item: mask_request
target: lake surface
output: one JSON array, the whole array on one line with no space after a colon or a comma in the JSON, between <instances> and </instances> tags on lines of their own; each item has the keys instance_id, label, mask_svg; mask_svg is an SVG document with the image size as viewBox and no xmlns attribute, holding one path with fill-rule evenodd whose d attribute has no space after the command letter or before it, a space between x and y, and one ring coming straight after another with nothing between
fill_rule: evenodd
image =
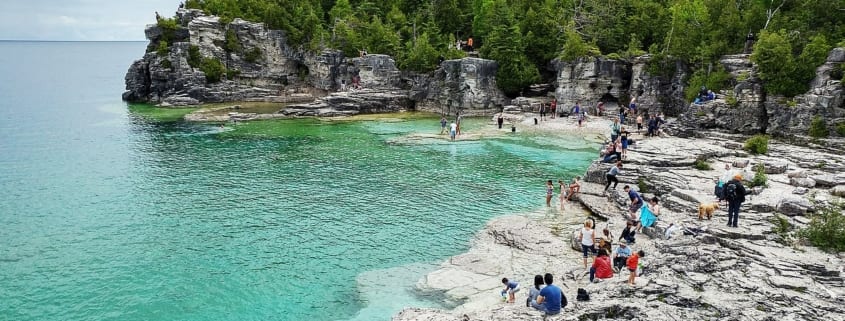
<instances>
[{"instance_id":1,"label":"lake surface","mask_svg":"<svg viewBox=\"0 0 845 321\"><path fill-rule=\"evenodd\" d=\"M524 134L474 141L449 142L440 138L402 139L412 133L439 133L438 119L417 115L348 121L294 120L229 125L223 130L216 125L163 121L140 114L120 100L124 74L133 60L142 57L146 43L0 42L0 255L0 320L386 320L404 306L438 306L438 298L422 296L412 289L417 280L444 259L466 250L472 237L489 220L497 216L542 210L545 180L581 175L596 154L596 147L584 141ZM465 130L490 126L487 119L469 119Z\"/></svg>"}]
</instances>

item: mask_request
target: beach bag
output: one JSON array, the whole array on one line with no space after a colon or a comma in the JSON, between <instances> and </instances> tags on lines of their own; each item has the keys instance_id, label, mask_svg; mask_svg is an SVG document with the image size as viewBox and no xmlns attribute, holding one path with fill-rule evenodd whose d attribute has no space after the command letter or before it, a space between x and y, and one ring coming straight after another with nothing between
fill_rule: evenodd
<instances>
[{"instance_id":1,"label":"beach bag","mask_svg":"<svg viewBox=\"0 0 845 321\"><path fill-rule=\"evenodd\" d=\"M577 291L577 298L576 296L577 301L589 301L590 299L589 295L586 290L582 288L578 288Z\"/></svg>"}]
</instances>

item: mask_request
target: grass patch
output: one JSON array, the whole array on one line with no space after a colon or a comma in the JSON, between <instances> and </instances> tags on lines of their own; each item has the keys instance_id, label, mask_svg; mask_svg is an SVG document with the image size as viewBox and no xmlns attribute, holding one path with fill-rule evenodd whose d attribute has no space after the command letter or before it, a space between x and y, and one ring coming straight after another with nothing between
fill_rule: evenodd
<instances>
[{"instance_id":1,"label":"grass patch","mask_svg":"<svg viewBox=\"0 0 845 321\"><path fill-rule=\"evenodd\" d=\"M826 122L821 116L815 116L811 122L809 129L809 135L814 138L824 138L828 137L829 133Z\"/></svg>"},{"instance_id":2,"label":"grass patch","mask_svg":"<svg viewBox=\"0 0 845 321\"><path fill-rule=\"evenodd\" d=\"M143 117L143 118L161 122L170 122L181 121L184 117L186 115L198 109L197 107L179 108L169 108L157 107L147 104L130 104L129 109L130 113Z\"/></svg>"},{"instance_id":3,"label":"grass patch","mask_svg":"<svg viewBox=\"0 0 845 321\"><path fill-rule=\"evenodd\" d=\"M839 136L845 137L845 123L841 123L836 126L836 131Z\"/></svg>"},{"instance_id":4,"label":"grass patch","mask_svg":"<svg viewBox=\"0 0 845 321\"><path fill-rule=\"evenodd\" d=\"M753 154L766 154L768 150L769 137L766 135L755 135L745 141L744 148L747 151Z\"/></svg>"},{"instance_id":5,"label":"grass patch","mask_svg":"<svg viewBox=\"0 0 845 321\"><path fill-rule=\"evenodd\" d=\"M806 239L813 245L821 249L828 251L840 252L845 251L845 217L842 213L843 208L841 203L832 205L819 207L815 214L811 216L812 218L810 225L798 232L800 236Z\"/></svg>"},{"instance_id":6,"label":"grass patch","mask_svg":"<svg viewBox=\"0 0 845 321\"><path fill-rule=\"evenodd\" d=\"M648 185L647 184L645 180L641 177L640 176L637 180L637 184L639 192L642 193L648 193L649 191Z\"/></svg>"}]
</instances>

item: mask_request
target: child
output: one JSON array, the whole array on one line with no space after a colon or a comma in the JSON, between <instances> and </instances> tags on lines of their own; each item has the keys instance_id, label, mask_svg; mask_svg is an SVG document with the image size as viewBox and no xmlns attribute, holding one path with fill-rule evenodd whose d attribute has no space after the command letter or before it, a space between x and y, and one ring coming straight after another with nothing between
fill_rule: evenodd
<instances>
[{"instance_id":1,"label":"child","mask_svg":"<svg viewBox=\"0 0 845 321\"><path fill-rule=\"evenodd\" d=\"M635 227L634 222L629 220L630 221L627 221L625 229L623 230L619 239L624 239L628 244L632 244L635 243L636 228Z\"/></svg>"},{"instance_id":2,"label":"child","mask_svg":"<svg viewBox=\"0 0 845 321\"><path fill-rule=\"evenodd\" d=\"M515 292L519 292L519 284L518 282L510 281L506 278L502 278L502 283L506 286L504 290L502 290L501 295L504 297L507 292L508 296L508 302L511 303L515 302Z\"/></svg>"},{"instance_id":3,"label":"child","mask_svg":"<svg viewBox=\"0 0 845 321\"><path fill-rule=\"evenodd\" d=\"M637 275L637 270L639 263L639 258L645 256L644 250L641 250L636 253L632 255L628 258L626 263L627 267L630 272L628 283L629 285L634 286L635 284L635 279Z\"/></svg>"}]
</instances>

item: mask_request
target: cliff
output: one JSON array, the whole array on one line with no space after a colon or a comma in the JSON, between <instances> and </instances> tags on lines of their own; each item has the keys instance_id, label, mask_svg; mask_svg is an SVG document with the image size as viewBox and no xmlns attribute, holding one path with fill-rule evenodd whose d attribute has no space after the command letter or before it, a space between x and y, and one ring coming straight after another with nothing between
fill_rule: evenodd
<instances>
[{"instance_id":1,"label":"cliff","mask_svg":"<svg viewBox=\"0 0 845 321\"><path fill-rule=\"evenodd\" d=\"M782 137L798 135L807 135L812 119L817 116L826 120L828 132L833 135L837 126L845 123L845 88L841 82L842 65L845 61L845 48L835 48L829 54L825 63L816 69L816 76L810 85L810 89L804 94L790 98L774 95L769 95L765 92L762 81L756 76L756 70L748 55L734 55L724 56L720 62L731 74L736 85L730 90L722 91L716 100L699 105L692 104L686 107L680 118L685 126L704 129L719 129L743 134L766 133Z\"/></svg>"}]
</instances>

